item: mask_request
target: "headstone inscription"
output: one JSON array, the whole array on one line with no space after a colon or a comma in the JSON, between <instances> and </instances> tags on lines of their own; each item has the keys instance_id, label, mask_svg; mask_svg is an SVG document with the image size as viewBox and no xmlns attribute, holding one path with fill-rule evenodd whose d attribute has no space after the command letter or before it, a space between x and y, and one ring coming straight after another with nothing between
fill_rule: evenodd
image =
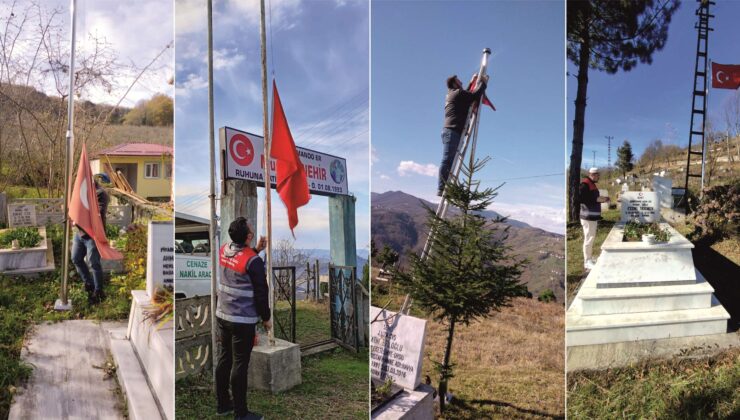
<instances>
[{"instance_id":1,"label":"headstone inscription","mask_svg":"<svg viewBox=\"0 0 740 420\"><path fill-rule=\"evenodd\" d=\"M621 222L636 221L644 223L660 222L660 212L658 202L658 194L655 192L647 192L643 191L637 192L633 191L623 192L620 198L621 202Z\"/></svg>"},{"instance_id":2,"label":"headstone inscription","mask_svg":"<svg viewBox=\"0 0 740 420\"><path fill-rule=\"evenodd\" d=\"M174 225L172 221L150 221L148 225L147 264L146 276L147 294L152 298L157 288L167 287L172 289L174 274Z\"/></svg>"},{"instance_id":3,"label":"headstone inscription","mask_svg":"<svg viewBox=\"0 0 740 420\"><path fill-rule=\"evenodd\" d=\"M421 319L371 306L370 311L371 330L370 347L371 364L370 368L372 378L382 381L391 378L394 383L408 390L414 390L420 384L424 345L426 320Z\"/></svg>"},{"instance_id":4,"label":"headstone inscription","mask_svg":"<svg viewBox=\"0 0 740 420\"><path fill-rule=\"evenodd\" d=\"M36 216L36 210L34 205L24 204L8 204L8 224L10 228L19 227L23 227L36 226L37 221Z\"/></svg>"}]
</instances>

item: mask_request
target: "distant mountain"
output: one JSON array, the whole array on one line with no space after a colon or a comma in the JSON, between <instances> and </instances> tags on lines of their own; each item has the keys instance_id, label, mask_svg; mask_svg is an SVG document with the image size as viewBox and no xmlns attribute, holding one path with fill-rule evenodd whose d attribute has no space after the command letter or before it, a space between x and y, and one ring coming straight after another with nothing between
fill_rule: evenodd
<instances>
[{"instance_id":1,"label":"distant mountain","mask_svg":"<svg viewBox=\"0 0 740 420\"><path fill-rule=\"evenodd\" d=\"M427 214L424 205L435 210L437 205L401 191L390 191L383 193L371 193L371 236L376 246L380 248L386 244L402 255L401 264L405 263L408 252L420 254L427 236L426 218ZM522 279L528 286L529 291L536 297L542 290L549 288L553 290L559 301L563 302L565 281L564 268L564 237L509 218L506 222L509 228L506 244L512 248L512 254L528 259L530 263L522 275ZM501 216L492 210L481 213L487 218L493 218ZM459 214L459 210L452 208L448 214L452 215Z\"/></svg>"}]
</instances>

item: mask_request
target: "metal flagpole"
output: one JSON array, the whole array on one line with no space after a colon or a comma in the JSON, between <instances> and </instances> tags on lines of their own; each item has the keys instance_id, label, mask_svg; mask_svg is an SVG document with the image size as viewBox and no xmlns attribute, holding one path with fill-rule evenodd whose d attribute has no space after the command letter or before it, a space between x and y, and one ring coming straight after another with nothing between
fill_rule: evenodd
<instances>
[{"instance_id":1,"label":"metal flagpole","mask_svg":"<svg viewBox=\"0 0 740 420\"><path fill-rule=\"evenodd\" d=\"M71 310L71 305L68 299L68 289L69 259L69 241L71 229L69 215L69 201L71 194L71 178L73 170L74 137L73 133L74 125L74 92L75 60L76 26L76 0L70 0L70 6L71 28L71 45L70 56L69 79L68 106L68 125L66 135L65 172L65 183L64 206L65 221L63 243L63 267L61 283L60 298L55 304L55 310Z\"/></svg>"},{"instance_id":2,"label":"metal flagpole","mask_svg":"<svg viewBox=\"0 0 740 420\"><path fill-rule=\"evenodd\" d=\"M261 54L263 104L264 157L264 172L265 194L266 228L266 239L267 243L266 252L266 273L268 281L270 314L270 318L272 321L274 306L274 286L272 269L271 246L271 180L270 153L271 141L268 120L267 74L265 16L265 7L264 0L260 0L260 20ZM270 345L275 345L274 328L271 328L268 332L268 338Z\"/></svg>"},{"instance_id":3,"label":"metal flagpole","mask_svg":"<svg viewBox=\"0 0 740 420\"><path fill-rule=\"evenodd\" d=\"M217 236L215 184L215 152L214 104L213 91L213 39L212 16L212 0L207 0L207 7L208 31L208 98L209 132L210 174L210 223L209 227L211 264L211 341L213 374L215 387L215 380L217 361L217 340L216 336L217 326L216 317L217 295L217 274L218 262L217 258L219 250L217 246L218 243Z\"/></svg>"}]
</instances>

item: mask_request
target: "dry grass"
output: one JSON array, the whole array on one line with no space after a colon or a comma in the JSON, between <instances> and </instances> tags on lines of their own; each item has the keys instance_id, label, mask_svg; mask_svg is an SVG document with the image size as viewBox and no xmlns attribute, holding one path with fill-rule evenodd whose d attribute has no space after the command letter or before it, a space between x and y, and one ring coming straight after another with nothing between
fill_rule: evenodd
<instances>
[{"instance_id":1,"label":"dry grass","mask_svg":"<svg viewBox=\"0 0 740 420\"><path fill-rule=\"evenodd\" d=\"M480 418L505 416L521 418L560 417L564 415L565 392L564 387L564 314L562 304L544 304L532 299L518 298L513 302L513 306L496 313L490 318L457 328L453 344L452 361L455 365L455 377L450 381L449 388L460 404L453 404L445 414L446 418ZM430 321L427 325L427 333L423 374L432 377L436 388L436 377L431 360L442 361L446 340L446 326Z\"/></svg>"},{"instance_id":2,"label":"dry grass","mask_svg":"<svg viewBox=\"0 0 740 420\"><path fill-rule=\"evenodd\" d=\"M447 407L443 418L453 419L510 418L563 418L565 411L564 337L564 309L562 303L540 303L536 299L516 298L511 307L503 308L488 319L476 321L467 326L456 326L451 361L455 364L454 375L449 384L449 391L453 393L455 401ZM438 376L435 372L433 361L442 361L446 341L446 327L434 321L417 306L412 306L411 315L428 319L422 377L429 375L432 379L434 388L438 388ZM373 305L383 307L389 302L388 309L398 311L404 296L396 287L378 287L375 281L372 293Z\"/></svg>"}]
</instances>

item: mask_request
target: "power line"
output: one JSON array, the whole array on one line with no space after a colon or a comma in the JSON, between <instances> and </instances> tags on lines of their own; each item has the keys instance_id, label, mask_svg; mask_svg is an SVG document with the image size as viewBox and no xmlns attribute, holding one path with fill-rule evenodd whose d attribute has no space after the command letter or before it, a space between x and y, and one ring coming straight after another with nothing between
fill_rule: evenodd
<instances>
[{"instance_id":1,"label":"power line","mask_svg":"<svg viewBox=\"0 0 740 420\"><path fill-rule=\"evenodd\" d=\"M545 174L520 177L519 177L500 179L490 179L480 180L482 181L486 181L490 182L494 181L498 182L503 181L507 181L518 180L527 179L542 178L556 176L561 176L565 174L562 171L561 173Z\"/></svg>"}]
</instances>

